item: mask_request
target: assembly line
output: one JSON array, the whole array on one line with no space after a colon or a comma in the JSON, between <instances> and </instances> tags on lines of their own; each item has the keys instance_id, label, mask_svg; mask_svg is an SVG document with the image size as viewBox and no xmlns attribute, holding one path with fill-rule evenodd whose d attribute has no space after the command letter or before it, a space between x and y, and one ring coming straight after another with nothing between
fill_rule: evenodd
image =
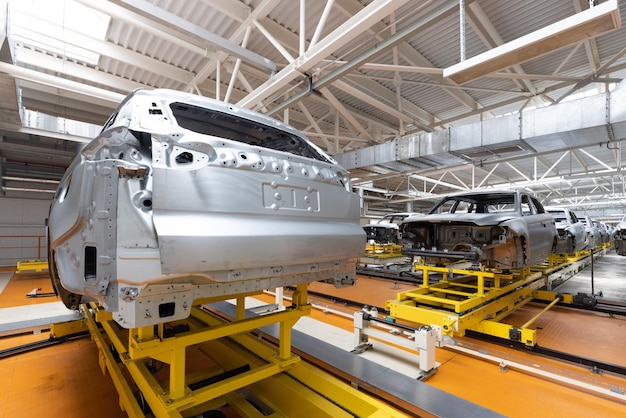
<instances>
[{"instance_id":1,"label":"assembly line","mask_svg":"<svg viewBox=\"0 0 626 418\"><path fill-rule=\"evenodd\" d=\"M510 2L495 0L178 0L6 0L0 10L0 315L0 418L37 416L75 418L234 418L443 417L448 418L623 417L626 404L626 332L626 175L626 28L622 28L626 0L565 0Z\"/></svg>"}]
</instances>

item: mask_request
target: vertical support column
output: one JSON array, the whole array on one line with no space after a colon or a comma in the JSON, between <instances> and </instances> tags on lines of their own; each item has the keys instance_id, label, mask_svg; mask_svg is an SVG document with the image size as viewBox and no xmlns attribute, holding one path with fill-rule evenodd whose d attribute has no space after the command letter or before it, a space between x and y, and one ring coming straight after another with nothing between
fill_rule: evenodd
<instances>
[{"instance_id":1,"label":"vertical support column","mask_svg":"<svg viewBox=\"0 0 626 418\"><path fill-rule=\"evenodd\" d=\"M428 269L427 269L422 266L422 272L423 282L421 286L419 287L428 288L429 286L429 274Z\"/></svg>"},{"instance_id":2,"label":"vertical support column","mask_svg":"<svg viewBox=\"0 0 626 418\"><path fill-rule=\"evenodd\" d=\"M440 282L441 283L448 283L449 281L449 277L451 273L451 269L443 271L442 272L442 278Z\"/></svg>"},{"instance_id":3,"label":"vertical support column","mask_svg":"<svg viewBox=\"0 0 626 418\"><path fill-rule=\"evenodd\" d=\"M275 289L275 302L279 310L282 310L284 305L283 303L284 289L285 288L281 287Z\"/></svg>"},{"instance_id":4,"label":"vertical support column","mask_svg":"<svg viewBox=\"0 0 626 418\"><path fill-rule=\"evenodd\" d=\"M154 331L154 327L152 326L147 326L145 327L137 328L129 330L131 339L132 342L133 334L136 332L138 342L143 342L152 340L155 336Z\"/></svg>"},{"instance_id":5,"label":"vertical support column","mask_svg":"<svg viewBox=\"0 0 626 418\"><path fill-rule=\"evenodd\" d=\"M170 377L169 381L170 385L170 399L174 400L183 397L185 394L185 377L186 355L186 347L182 346L171 351L170 356Z\"/></svg>"},{"instance_id":6,"label":"vertical support column","mask_svg":"<svg viewBox=\"0 0 626 418\"><path fill-rule=\"evenodd\" d=\"M245 319L245 296L237 296L236 299L236 320L241 320Z\"/></svg>"},{"instance_id":7,"label":"vertical support column","mask_svg":"<svg viewBox=\"0 0 626 418\"><path fill-rule=\"evenodd\" d=\"M280 331L279 339L280 337L279 346L279 360L288 360L291 356L291 330L295 322L290 320L280 321Z\"/></svg>"},{"instance_id":8,"label":"vertical support column","mask_svg":"<svg viewBox=\"0 0 626 418\"><path fill-rule=\"evenodd\" d=\"M279 348L279 360L286 361L292 357L291 348L291 330L300 317L293 319L286 319L280 322L279 331L280 335ZM296 310L304 310L308 303L308 283L298 284L292 296L292 304L291 309Z\"/></svg>"}]
</instances>

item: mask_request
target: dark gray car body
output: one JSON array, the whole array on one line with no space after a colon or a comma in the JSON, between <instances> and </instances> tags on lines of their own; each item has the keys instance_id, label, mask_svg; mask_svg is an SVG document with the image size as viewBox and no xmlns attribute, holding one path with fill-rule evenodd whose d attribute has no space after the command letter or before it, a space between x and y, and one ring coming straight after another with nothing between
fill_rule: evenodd
<instances>
[{"instance_id":1,"label":"dark gray car body","mask_svg":"<svg viewBox=\"0 0 626 418\"><path fill-rule=\"evenodd\" d=\"M553 250L556 243L556 231L554 219L544 209L538 200L525 190L498 190L469 192L448 196L435 205L429 214L418 217L405 219L400 227L404 254L422 257L428 262L441 265L460 260L470 260L488 268L505 269L518 269L543 262Z\"/></svg>"},{"instance_id":2,"label":"dark gray car body","mask_svg":"<svg viewBox=\"0 0 626 418\"><path fill-rule=\"evenodd\" d=\"M587 248L588 247L586 227L584 223L578 219L574 212L567 208L546 208L547 212L551 214L555 219L558 236L558 240L555 252L558 254L572 254Z\"/></svg>"}]
</instances>

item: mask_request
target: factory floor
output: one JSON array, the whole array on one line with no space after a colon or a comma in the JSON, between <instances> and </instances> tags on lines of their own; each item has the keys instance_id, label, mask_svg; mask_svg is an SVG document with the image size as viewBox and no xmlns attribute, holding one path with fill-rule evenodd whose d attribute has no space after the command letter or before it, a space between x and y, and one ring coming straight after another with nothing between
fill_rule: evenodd
<instances>
[{"instance_id":1,"label":"factory floor","mask_svg":"<svg viewBox=\"0 0 626 418\"><path fill-rule=\"evenodd\" d=\"M94 342L87 338L5 358L0 361L0 417L125 417L118 405L118 397L109 375L103 375L98 364L98 352ZM437 372L425 383L510 417L553 417L557 416L580 417L625 417L625 404L531 374L508 369L503 371L498 365L448 349L437 349L436 359L440 364ZM626 345L626 319L622 316L609 317L605 314L591 313L557 307L543 315L534 325L539 331L538 341L540 345L615 364L626 366L622 350ZM585 379L594 384L603 384L612 390L625 391L626 381L605 374L600 376L580 368L541 358L534 355L460 337L458 344L486 353L580 380ZM352 331L351 318L333 312L350 314L354 310L341 303L311 297L312 303L318 307L296 325L297 329L322 339L350 338ZM42 293L53 291L46 274L14 274L10 271L0 272L0 309L21 305L44 306L55 301L55 297L29 298L26 294L38 287ZM338 298L362 301L364 305L383 306L386 299L394 299L398 292L415 287L407 284L364 278L360 278L356 287L335 290L333 286L317 283L310 284L311 291L327 293L335 292ZM611 252L594 263L594 291L608 297L625 300L626 295L626 257L620 257ZM409 374L418 373L410 355L389 354L395 349L373 339L374 349L365 354L376 361ZM557 290L571 293L592 292L588 267ZM48 338L46 331L0 338L0 350ZM507 323L520 325L544 307L530 304L506 318ZM254 299L256 303L273 303L272 295L262 295Z\"/></svg>"}]
</instances>

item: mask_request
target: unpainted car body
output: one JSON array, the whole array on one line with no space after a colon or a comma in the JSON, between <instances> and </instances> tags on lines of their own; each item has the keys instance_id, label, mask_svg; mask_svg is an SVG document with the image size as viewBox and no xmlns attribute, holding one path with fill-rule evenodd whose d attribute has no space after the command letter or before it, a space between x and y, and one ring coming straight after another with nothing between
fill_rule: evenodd
<instances>
[{"instance_id":1,"label":"unpainted car body","mask_svg":"<svg viewBox=\"0 0 626 418\"><path fill-rule=\"evenodd\" d=\"M296 130L278 121L255 112L199 96L168 90L138 90L129 95L110 118L99 135L80 152L65 174L50 208L48 226L50 270L55 288L67 306L74 308L86 300L96 300L104 306L123 327L131 328L184 318L189 315L192 302L200 298L240 293L321 280L341 285L354 285L357 257L363 253L365 235L359 223L359 199L352 189L348 172Z\"/></svg>"},{"instance_id":2,"label":"unpainted car body","mask_svg":"<svg viewBox=\"0 0 626 418\"><path fill-rule=\"evenodd\" d=\"M626 215L624 215L621 220L616 226L614 234L614 242L617 254L622 256L626 256Z\"/></svg>"},{"instance_id":3,"label":"unpainted car body","mask_svg":"<svg viewBox=\"0 0 626 418\"><path fill-rule=\"evenodd\" d=\"M587 238L587 242L588 248L594 249L601 244L602 239L601 238L600 232L597 227L592 218L588 216L584 216L579 218L585 225L586 234Z\"/></svg>"},{"instance_id":4,"label":"unpainted car body","mask_svg":"<svg viewBox=\"0 0 626 418\"><path fill-rule=\"evenodd\" d=\"M573 254L588 247L585 224L580 221L574 212L567 208L546 208L546 211L552 215L555 220L558 237L555 253L560 254Z\"/></svg>"},{"instance_id":5,"label":"unpainted car body","mask_svg":"<svg viewBox=\"0 0 626 418\"><path fill-rule=\"evenodd\" d=\"M597 220L593 220L594 225L595 225L599 232L600 240L599 244L604 244L610 241L610 233L608 228L607 225L603 222Z\"/></svg>"},{"instance_id":6,"label":"unpainted car body","mask_svg":"<svg viewBox=\"0 0 626 418\"><path fill-rule=\"evenodd\" d=\"M554 219L534 196L523 190L503 190L499 191L475 191L448 196L439 201L427 215L405 219L400 227L404 254L423 257L427 262L442 265L459 260L470 260L485 267L508 270L521 268L543 262L556 245L556 231Z\"/></svg>"},{"instance_id":7,"label":"unpainted car body","mask_svg":"<svg viewBox=\"0 0 626 418\"><path fill-rule=\"evenodd\" d=\"M371 223L363 227L366 234L367 240L375 243L382 244L391 243L395 244L399 243L399 224L405 219L409 217L419 215L418 213L410 212L403 212L401 213L394 213L386 215L374 223Z\"/></svg>"}]
</instances>

